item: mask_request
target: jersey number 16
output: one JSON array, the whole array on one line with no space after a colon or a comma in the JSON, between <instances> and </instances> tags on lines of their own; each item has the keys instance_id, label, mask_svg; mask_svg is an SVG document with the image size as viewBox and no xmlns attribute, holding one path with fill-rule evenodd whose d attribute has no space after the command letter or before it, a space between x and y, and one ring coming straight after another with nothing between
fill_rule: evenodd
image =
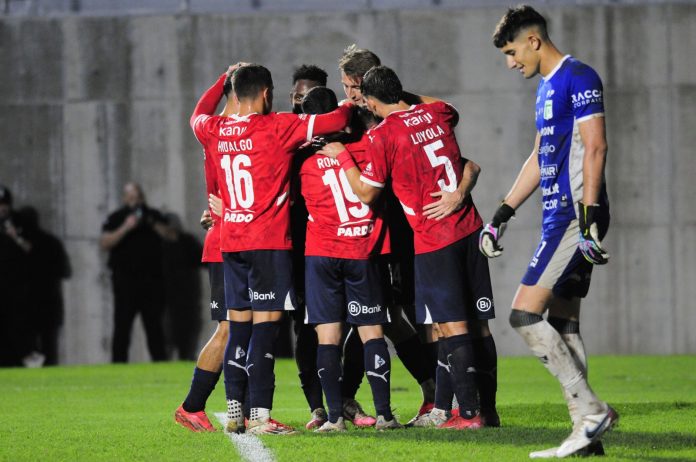
<instances>
[{"instance_id":1,"label":"jersey number 16","mask_svg":"<svg viewBox=\"0 0 696 462\"><path fill-rule=\"evenodd\" d=\"M228 155L222 156L221 165L225 173L225 180L230 199L230 207L233 211L239 207L246 209L252 206L254 199L253 183L251 173L247 170L242 169L242 167L251 167L251 160L249 156L244 154L237 154L233 159Z\"/></svg>"}]
</instances>

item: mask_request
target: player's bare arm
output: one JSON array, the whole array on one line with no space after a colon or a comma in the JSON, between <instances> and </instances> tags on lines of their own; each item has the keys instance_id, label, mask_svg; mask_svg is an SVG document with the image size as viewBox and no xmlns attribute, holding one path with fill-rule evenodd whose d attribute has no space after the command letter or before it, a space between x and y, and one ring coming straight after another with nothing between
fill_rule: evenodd
<instances>
[{"instance_id":1,"label":"player's bare arm","mask_svg":"<svg viewBox=\"0 0 696 462\"><path fill-rule=\"evenodd\" d=\"M505 204L516 210L520 206L525 202L538 187L540 182L540 172L538 164L538 151L540 143L541 135L537 133L533 150L520 171L511 189L506 196L504 200Z\"/></svg>"},{"instance_id":2,"label":"player's bare arm","mask_svg":"<svg viewBox=\"0 0 696 462\"><path fill-rule=\"evenodd\" d=\"M598 202L603 181L606 160L607 146L605 132L605 118L600 116L588 119L579 124L579 131L585 150L583 161L583 199L578 208L578 215L581 237L579 246L584 256L591 264L606 264L610 257L600 241L598 226L595 222L595 210L599 208Z\"/></svg>"},{"instance_id":3,"label":"player's bare arm","mask_svg":"<svg viewBox=\"0 0 696 462\"><path fill-rule=\"evenodd\" d=\"M210 210L214 215L218 217L222 217L223 204L222 203L222 198L213 194L209 194L209 198L208 199Z\"/></svg>"},{"instance_id":4,"label":"player's bare arm","mask_svg":"<svg viewBox=\"0 0 696 462\"><path fill-rule=\"evenodd\" d=\"M589 205L597 203L603 181L604 171L606 161L607 147L605 132L605 121L604 117L596 117L579 123L579 130L582 142L585 148L585 153L583 161L583 203Z\"/></svg>"},{"instance_id":5,"label":"player's bare arm","mask_svg":"<svg viewBox=\"0 0 696 462\"><path fill-rule=\"evenodd\" d=\"M193 128L197 118L202 115L212 115L217 107L225 92L225 84L229 85L229 80L234 72L240 67L248 64L240 62L233 65L230 65L226 71L218 77L215 83L202 95L195 108L190 118L190 126ZM231 98L230 103L236 106L238 103L235 98Z\"/></svg>"},{"instance_id":6,"label":"player's bare arm","mask_svg":"<svg viewBox=\"0 0 696 462\"><path fill-rule=\"evenodd\" d=\"M325 145L317 154L324 155L331 158L339 160L340 163L346 174L346 176L353 191L363 204L369 205L373 204L377 199L381 193L381 189L372 186L360 180L361 172L353 160L351 155L343 144L339 142L333 142Z\"/></svg>"},{"instance_id":7,"label":"player's bare arm","mask_svg":"<svg viewBox=\"0 0 696 462\"><path fill-rule=\"evenodd\" d=\"M424 216L429 219L441 220L462 207L464 202L475 186L481 170L480 166L474 162L467 159L464 166L461 180L456 190L452 192L444 191L440 191L430 194L434 198L439 198L438 200L423 207Z\"/></svg>"},{"instance_id":8,"label":"player's bare arm","mask_svg":"<svg viewBox=\"0 0 696 462\"><path fill-rule=\"evenodd\" d=\"M502 254L503 248L500 244L499 241L503 234L507 223L515 214L515 210L526 201L539 186L541 176L538 164L538 152L540 143L541 135L537 132L533 151L525 162L516 179L511 189L506 196L503 202L497 210L492 220L484 226L479 238L479 249L486 257L491 258L497 257Z\"/></svg>"}]
</instances>

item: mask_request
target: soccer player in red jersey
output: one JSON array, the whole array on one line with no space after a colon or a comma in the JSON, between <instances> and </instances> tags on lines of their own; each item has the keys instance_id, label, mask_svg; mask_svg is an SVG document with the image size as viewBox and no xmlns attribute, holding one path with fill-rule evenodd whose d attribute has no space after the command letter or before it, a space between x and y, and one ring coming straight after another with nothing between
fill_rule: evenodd
<instances>
[{"instance_id":1,"label":"soccer player in red jersey","mask_svg":"<svg viewBox=\"0 0 696 462\"><path fill-rule=\"evenodd\" d=\"M213 158L216 164L223 204L221 247L224 268L226 305L230 322L230 335L225 357L224 369L228 394L228 412L232 418L227 425L227 431L244 431L244 421L241 408L244 399L244 385L248 376L250 417L247 431L253 434L291 434L295 430L270 418L274 387L274 364L273 345L278 333L278 324L284 310L294 310L289 209L289 174L291 158L296 149L314 136L338 131L347 124L351 111L350 105L346 105L332 113L319 116L311 116L272 112L273 84L270 72L263 66L253 64L241 66L231 76L232 98L239 102L239 111L227 117L212 115L225 90L225 74L202 96L191 118L191 125L196 136Z\"/></svg>"},{"instance_id":2,"label":"soccer player in red jersey","mask_svg":"<svg viewBox=\"0 0 696 462\"><path fill-rule=\"evenodd\" d=\"M391 255L389 259L391 286L388 295L391 322L384 326L386 336L393 342L397 355L409 372L418 383L423 395L423 402L416 416L406 426L413 424L418 417L430 411L433 407L435 395L435 375L437 356L432 354L433 343L422 344L416 331L405 314L413 312L413 234L407 223L400 205L388 187L385 197L386 212L384 217L388 224L391 241ZM377 125L378 121L365 107L360 88L360 84L365 73L371 68L381 64L379 57L370 50L362 49L353 44L345 49L339 61L339 69L341 73L341 81L346 97L356 105L363 123L368 129ZM372 417L365 415L360 406L354 398L361 381L363 359L359 354L348 355L349 351L355 353L355 336L352 331L346 342L343 385L344 399L344 415L359 425L364 422L368 422ZM408 96L420 102L421 97L414 95Z\"/></svg>"},{"instance_id":3,"label":"soccer player in red jersey","mask_svg":"<svg viewBox=\"0 0 696 462\"><path fill-rule=\"evenodd\" d=\"M305 156L305 150L312 147L302 147L293 158L291 169L291 231L293 246L293 263L295 290L297 301L297 309L289 313L294 322L295 344L294 354L302 389L310 409L311 417L305 428L310 429L318 428L326 422L327 414L324 407L322 390L316 367L317 335L313 327L305 323L304 253L307 221L307 210L300 191L299 170ZM293 84L290 97L293 113L303 114L301 105L304 97L311 89L319 86L326 87L328 74L322 69L314 65L303 64L293 72L292 80Z\"/></svg>"},{"instance_id":4,"label":"soccer player in red jersey","mask_svg":"<svg viewBox=\"0 0 696 462\"><path fill-rule=\"evenodd\" d=\"M329 409L328 421L315 431L322 432L346 431L343 415L341 351L340 345L344 321L356 326L364 347L364 365L372 391L377 415L375 427L378 431L402 427L390 410L390 358L382 327L389 319L383 291L383 282L388 280L386 262L380 260L380 255L389 251L387 230L380 213L381 207L374 209L360 202L351 189L337 161L321 155L312 155L305 159L300 170L302 190L309 214L307 226L305 277L307 314L306 323L315 326L319 338L316 366ZM324 87L318 87L309 91L301 105L306 113L326 112L336 105L335 93ZM363 164L368 140L359 133L349 145L359 162Z\"/></svg>"},{"instance_id":5,"label":"soccer player in red jersey","mask_svg":"<svg viewBox=\"0 0 696 462\"><path fill-rule=\"evenodd\" d=\"M441 101L412 106L403 101L403 91L399 79L391 69L379 65L367 72L361 84L361 92L368 108L384 121L369 132L370 145L367 165L360 170L351 155L340 142L329 144L320 152L337 159L358 198L364 203L371 204L376 200L389 179L414 231L417 322L422 323L437 323L440 332L444 338L440 345L444 367L448 370L454 392L459 403L459 414L441 424L441 428L472 429L479 428L489 419L498 425L497 414L492 408L482 421L476 381L476 360L471 332L483 333L492 342L486 321L495 317L487 260L479 254L477 238L482 222L469 193L476 182L463 176L467 162L462 157L453 131L459 116L453 107ZM427 207L444 192L460 194L464 198L459 209L436 219L426 217ZM445 411L438 405L436 396L436 408L430 413Z\"/></svg>"},{"instance_id":6,"label":"soccer player in red jersey","mask_svg":"<svg viewBox=\"0 0 696 462\"><path fill-rule=\"evenodd\" d=\"M228 342L229 326L225 307L224 276L220 243L221 216L217 215L212 208L207 208L201 218L201 225L207 230L204 242L202 260L208 268L211 295L210 306L212 319L219 322L216 330L201 351L195 368L189 392L183 403L175 412L175 421L194 431L215 431L205 412L205 405L217 382L221 373L225 350ZM217 169L212 156L204 150L203 154L206 189L209 198L218 199L220 194L217 176ZM225 117L238 111L238 106L233 99L228 98L228 102L220 115ZM226 74L228 80L236 67L231 65Z\"/></svg>"}]
</instances>

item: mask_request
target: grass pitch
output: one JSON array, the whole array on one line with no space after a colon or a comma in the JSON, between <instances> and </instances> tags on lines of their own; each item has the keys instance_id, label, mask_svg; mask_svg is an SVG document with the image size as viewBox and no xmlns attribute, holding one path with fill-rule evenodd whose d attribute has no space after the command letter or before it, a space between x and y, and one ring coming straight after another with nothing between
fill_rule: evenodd
<instances>
[{"instance_id":1,"label":"grass pitch","mask_svg":"<svg viewBox=\"0 0 696 462\"><path fill-rule=\"evenodd\" d=\"M174 424L173 413L187 393L193 367L191 363L117 365L0 370L0 408L5 422L0 429L0 461L142 460L217 461L240 460L235 448L223 433L195 434ZM379 434L371 430L350 429L347 434L317 435L308 432L292 437L262 437L278 461L432 461L467 460L482 461L527 460L528 452L556 445L570 432L570 426L560 390L554 380L534 358L501 358L499 366L499 410L503 428L468 432L410 429ZM678 461L696 459L696 356L650 357L612 357L591 357L590 368L592 381L598 394L609 401L621 414L620 426L605 437L606 461L623 460ZM274 418L302 429L309 416L293 361L281 359L276 366L276 392ZM402 422L406 422L420 406L420 392L398 361L394 361L392 384L392 402ZM209 401L207 412L215 423L213 412L224 410L224 392L221 382ZM358 398L372 412L369 386L364 379Z\"/></svg>"}]
</instances>

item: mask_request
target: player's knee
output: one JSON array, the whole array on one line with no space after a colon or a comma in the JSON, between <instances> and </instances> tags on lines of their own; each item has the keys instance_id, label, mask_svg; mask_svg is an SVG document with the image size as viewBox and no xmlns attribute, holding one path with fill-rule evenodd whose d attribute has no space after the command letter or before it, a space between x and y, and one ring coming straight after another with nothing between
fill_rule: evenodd
<instances>
[{"instance_id":1,"label":"player's knee","mask_svg":"<svg viewBox=\"0 0 696 462\"><path fill-rule=\"evenodd\" d=\"M513 328L517 328L532 325L537 323L543 321L543 317L538 314L515 309L512 309L509 319L510 324Z\"/></svg>"},{"instance_id":2,"label":"player's knee","mask_svg":"<svg viewBox=\"0 0 696 462\"><path fill-rule=\"evenodd\" d=\"M579 334L579 322L574 320L559 317L549 316L548 319L549 324L557 331L561 334Z\"/></svg>"}]
</instances>

